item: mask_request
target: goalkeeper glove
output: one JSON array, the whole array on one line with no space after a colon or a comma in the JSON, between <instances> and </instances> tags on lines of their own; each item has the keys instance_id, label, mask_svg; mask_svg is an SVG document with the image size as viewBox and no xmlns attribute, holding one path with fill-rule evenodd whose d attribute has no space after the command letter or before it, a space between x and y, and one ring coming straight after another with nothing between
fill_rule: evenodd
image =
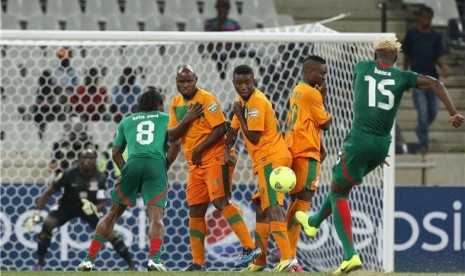
<instances>
[{"instance_id":1,"label":"goalkeeper glove","mask_svg":"<svg viewBox=\"0 0 465 276\"><path fill-rule=\"evenodd\" d=\"M81 197L82 205L83 203L82 208L83 212L87 215L97 214L98 211L96 206L90 201L88 199L82 198Z\"/></svg>"},{"instance_id":2,"label":"goalkeeper glove","mask_svg":"<svg viewBox=\"0 0 465 276\"><path fill-rule=\"evenodd\" d=\"M34 224L38 223L41 219L40 212L40 210L35 210L33 214L26 220L24 226L30 231L31 231L34 225Z\"/></svg>"}]
</instances>

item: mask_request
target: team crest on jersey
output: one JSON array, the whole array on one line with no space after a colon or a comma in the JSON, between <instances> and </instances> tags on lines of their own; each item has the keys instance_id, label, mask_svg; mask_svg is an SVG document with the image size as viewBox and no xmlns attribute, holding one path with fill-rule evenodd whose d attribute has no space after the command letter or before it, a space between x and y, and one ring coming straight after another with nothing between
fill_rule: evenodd
<instances>
[{"instance_id":1,"label":"team crest on jersey","mask_svg":"<svg viewBox=\"0 0 465 276\"><path fill-rule=\"evenodd\" d=\"M93 178L90 182L90 185L89 190L92 191L97 191L98 189L98 181L94 179Z\"/></svg>"},{"instance_id":2,"label":"team crest on jersey","mask_svg":"<svg viewBox=\"0 0 465 276\"><path fill-rule=\"evenodd\" d=\"M220 180L217 178L215 178L213 182L214 182L214 185L218 186L220 184Z\"/></svg>"},{"instance_id":3,"label":"team crest on jersey","mask_svg":"<svg viewBox=\"0 0 465 276\"><path fill-rule=\"evenodd\" d=\"M218 105L214 102L213 102L209 104L208 105L207 109L211 112L214 112L218 110L219 109Z\"/></svg>"},{"instance_id":4,"label":"team crest on jersey","mask_svg":"<svg viewBox=\"0 0 465 276\"><path fill-rule=\"evenodd\" d=\"M257 118L259 116L259 112L258 109L254 108L250 109L248 112L248 116L251 118Z\"/></svg>"}]
</instances>

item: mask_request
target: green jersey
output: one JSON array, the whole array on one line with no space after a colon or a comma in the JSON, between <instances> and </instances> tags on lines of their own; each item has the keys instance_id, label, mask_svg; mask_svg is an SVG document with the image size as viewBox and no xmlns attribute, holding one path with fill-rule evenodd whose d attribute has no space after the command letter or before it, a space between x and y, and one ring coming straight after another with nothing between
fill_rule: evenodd
<instances>
[{"instance_id":1,"label":"green jersey","mask_svg":"<svg viewBox=\"0 0 465 276\"><path fill-rule=\"evenodd\" d=\"M416 87L417 73L410 71L405 71L395 67L394 68L383 62L374 60L372 61L361 61L356 64L354 70L353 88L354 94L354 115L352 127L367 133L384 136L389 135L404 91L410 88Z\"/></svg>"},{"instance_id":2,"label":"green jersey","mask_svg":"<svg viewBox=\"0 0 465 276\"><path fill-rule=\"evenodd\" d=\"M121 147L127 147L128 153L128 159L135 157L146 157L166 159L166 154L168 138L167 129L169 118L168 114L157 111L151 112L138 112L124 118L118 125L118 130L112 146Z\"/></svg>"}]
</instances>

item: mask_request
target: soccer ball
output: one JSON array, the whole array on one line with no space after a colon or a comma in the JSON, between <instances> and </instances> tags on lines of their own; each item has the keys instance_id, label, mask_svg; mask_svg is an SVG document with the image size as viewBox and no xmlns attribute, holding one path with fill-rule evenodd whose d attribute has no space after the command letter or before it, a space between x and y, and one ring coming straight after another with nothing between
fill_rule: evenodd
<instances>
[{"instance_id":1,"label":"soccer ball","mask_svg":"<svg viewBox=\"0 0 465 276\"><path fill-rule=\"evenodd\" d=\"M289 192L295 187L296 183L296 176L294 172L291 168L285 166L281 166L274 169L270 175L269 180L271 186L276 192L285 193Z\"/></svg>"}]
</instances>

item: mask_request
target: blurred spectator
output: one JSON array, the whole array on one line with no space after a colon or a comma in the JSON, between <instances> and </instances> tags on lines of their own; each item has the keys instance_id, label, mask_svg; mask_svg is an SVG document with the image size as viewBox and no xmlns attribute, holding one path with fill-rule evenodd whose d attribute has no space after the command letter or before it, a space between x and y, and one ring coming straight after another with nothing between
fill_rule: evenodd
<instances>
[{"instance_id":1,"label":"blurred spectator","mask_svg":"<svg viewBox=\"0 0 465 276\"><path fill-rule=\"evenodd\" d=\"M72 165L71 163L77 159L77 155L81 150L91 148L95 148L92 142L92 137L87 134L85 125L81 122L72 122L66 126L67 132L61 140L54 143L52 151L51 161L49 165L50 170L56 175L57 175Z\"/></svg>"},{"instance_id":2,"label":"blurred spectator","mask_svg":"<svg viewBox=\"0 0 465 276\"><path fill-rule=\"evenodd\" d=\"M231 7L229 0L217 0L215 7L217 11L217 17L209 19L205 21L204 28L205 31L236 31L241 29L241 28L238 22L232 19L228 18L229 11Z\"/></svg>"},{"instance_id":3,"label":"blurred spectator","mask_svg":"<svg viewBox=\"0 0 465 276\"><path fill-rule=\"evenodd\" d=\"M62 48L57 51L56 55L60 60L60 64L54 71L54 76L57 81L57 85L61 90L65 92L66 95L70 95L74 92L75 88L79 83L79 79L78 79L76 70L71 66L70 61L72 57L73 53L70 49Z\"/></svg>"},{"instance_id":4,"label":"blurred spectator","mask_svg":"<svg viewBox=\"0 0 465 276\"><path fill-rule=\"evenodd\" d=\"M408 30L403 42L404 60L404 69L408 69L409 65L411 70L424 75L429 75L438 79L438 73L436 69L436 64L440 68L442 77L447 78L448 72L443 59L444 52L442 37L439 33L432 29L432 21L434 13L430 7L424 6L421 11L416 26ZM413 101L418 114L418 122L416 131L419 141L421 154L426 154L429 144L429 127L436 117L439 106L439 102L437 96L433 91L417 89L413 89Z\"/></svg>"},{"instance_id":5,"label":"blurred spectator","mask_svg":"<svg viewBox=\"0 0 465 276\"><path fill-rule=\"evenodd\" d=\"M100 86L98 69L94 67L89 70L88 75L84 79L84 84L77 87L74 94L70 97L70 103L72 104L74 115L80 116L81 120L86 121L90 120L94 121L103 120L105 116L107 110L106 105L108 101L107 90L106 86Z\"/></svg>"},{"instance_id":6,"label":"blurred spectator","mask_svg":"<svg viewBox=\"0 0 465 276\"><path fill-rule=\"evenodd\" d=\"M231 7L229 0L217 0L215 7L217 11L217 16L213 18L206 20L204 24L204 31L236 31L241 29L241 28L238 22L232 19L228 18L229 11ZM223 43L217 43L216 46L211 42L207 47L208 52L210 53L212 58L217 62L217 67L221 77L223 80L225 78L226 62L229 58L233 58L238 56L238 52L241 47L241 43L235 43L234 45L231 43L226 43L223 47Z\"/></svg>"},{"instance_id":7,"label":"blurred spectator","mask_svg":"<svg viewBox=\"0 0 465 276\"><path fill-rule=\"evenodd\" d=\"M56 86L57 80L52 75L52 70L44 70L38 80L38 86L36 99L34 104L30 107L30 111L33 115L34 121L38 124L40 140L41 140L46 129L46 123L57 120L62 121L66 121L66 112L68 112L67 97L57 85Z\"/></svg>"},{"instance_id":8,"label":"blurred spectator","mask_svg":"<svg viewBox=\"0 0 465 276\"><path fill-rule=\"evenodd\" d=\"M130 67L125 67L123 73L120 77L117 85L112 88L112 105L110 106L110 110L111 114L114 114L114 121L119 122L123 117L128 115L134 112L137 108L137 99L140 94L142 90L140 86L135 84L136 82L136 74L135 70Z\"/></svg>"}]
</instances>

